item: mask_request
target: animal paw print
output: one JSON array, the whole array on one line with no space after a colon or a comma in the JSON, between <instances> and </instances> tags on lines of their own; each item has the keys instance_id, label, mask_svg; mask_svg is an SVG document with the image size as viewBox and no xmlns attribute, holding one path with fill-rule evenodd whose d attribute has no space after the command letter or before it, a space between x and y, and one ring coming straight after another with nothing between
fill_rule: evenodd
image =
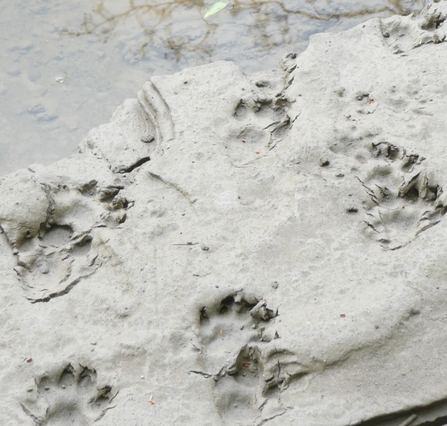
<instances>
[{"instance_id":1,"label":"animal paw print","mask_svg":"<svg viewBox=\"0 0 447 426\"><path fill-rule=\"evenodd\" d=\"M202 346L202 360L206 370L213 373L196 372L209 378L213 377L215 383L214 396L216 407L225 419L250 422L257 416L267 400L274 397L277 393L287 389L291 381L309 373L309 368L299 362L295 354L281 347L278 333L273 329L274 320L278 315L277 311L269 308L265 300L239 292L226 297L213 306L203 307L200 313L200 335Z\"/></svg>"},{"instance_id":2,"label":"animal paw print","mask_svg":"<svg viewBox=\"0 0 447 426\"><path fill-rule=\"evenodd\" d=\"M69 363L59 374L42 376L36 383L38 389L32 389L27 398L21 404L26 414L32 418L36 426L58 426L65 425L88 426L102 418L110 408L114 408L111 403L117 393L113 395L111 387L107 386L97 390L96 384L97 374L94 370L81 366L77 370Z\"/></svg>"},{"instance_id":3,"label":"animal paw print","mask_svg":"<svg viewBox=\"0 0 447 426\"><path fill-rule=\"evenodd\" d=\"M263 336L265 328L259 325L267 323L278 314L269 308L268 308L265 301L239 292L226 297L216 306L202 308L200 318L202 343L206 348L207 355L212 358L215 365L221 366L218 376L223 376L229 372L234 372L235 366L240 364L241 354L250 352L252 357L256 357L251 350L246 352L247 342L255 342L263 339L268 340L267 336ZM229 361L227 355L229 349L233 349L234 358Z\"/></svg>"},{"instance_id":4,"label":"animal paw print","mask_svg":"<svg viewBox=\"0 0 447 426\"><path fill-rule=\"evenodd\" d=\"M45 220L38 228L37 233L30 233L20 240L9 238L13 243L17 261L16 272L22 281L26 296L32 303L45 302L68 293L79 281L95 272L98 266L96 261L98 256L92 248L94 227L106 227L113 228L118 226L126 220L126 211L129 206L129 202L118 194L123 187L118 186L98 187L96 181L92 181L79 187L58 187L42 184L42 189L47 199L47 207L45 213ZM29 212L30 217L35 212Z\"/></svg>"},{"instance_id":5,"label":"animal paw print","mask_svg":"<svg viewBox=\"0 0 447 426\"><path fill-rule=\"evenodd\" d=\"M257 95L249 96L240 100L235 110L234 116L238 121L246 123L235 137L241 140L243 139L246 143L266 142L271 149L279 140L284 138L291 126L291 120L287 113L290 103L283 94L273 97L260 93ZM255 125L250 122L254 121Z\"/></svg>"},{"instance_id":6,"label":"animal paw print","mask_svg":"<svg viewBox=\"0 0 447 426\"><path fill-rule=\"evenodd\" d=\"M411 15L397 18L395 17L385 19L381 21L381 31L385 42L394 54L399 54L428 43L440 43L446 40L446 31L443 25L446 19L445 12L439 11L436 5L428 5L420 14L415 16Z\"/></svg>"},{"instance_id":7,"label":"animal paw print","mask_svg":"<svg viewBox=\"0 0 447 426\"><path fill-rule=\"evenodd\" d=\"M284 85L274 81L260 80L255 83L253 89L246 95L240 98L234 105L233 119L228 123L226 139L227 152L232 161L233 165L242 165L252 161L260 154L265 154L272 149L288 135L293 120L289 117L290 102L285 93Z\"/></svg>"},{"instance_id":8,"label":"animal paw print","mask_svg":"<svg viewBox=\"0 0 447 426\"><path fill-rule=\"evenodd\" d=\"M431 173L422 167L423 158L415 154L408 155L404 150L386 142L381 142L372 146L372 152L377 161L376 165L368 172L365 178L359 179L369 196L366 222L368 233L372 236L385 248L394 250L405 246L420 234L438 223L446 212L446 208L440 199L443 190L435 181Z\"/></svg>"}]
</instances>

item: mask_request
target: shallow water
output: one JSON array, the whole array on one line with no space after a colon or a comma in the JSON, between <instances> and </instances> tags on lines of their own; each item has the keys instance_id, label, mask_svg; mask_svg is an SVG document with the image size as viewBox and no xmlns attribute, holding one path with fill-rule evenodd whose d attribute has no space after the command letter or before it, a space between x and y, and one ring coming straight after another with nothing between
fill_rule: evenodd
<instances>
[{"instance_id":1,"label":"shallow water","mask_svg":"<svg viewBox=\"0 0 447 426\"><path fill-rule=\"evenodd\" d=\"M311 35L318 32L344 30L372 17L382 17L419 11L426 0L233 0L230 6L204 20L204 14L215 1L181 0L170 1L154 0L16 0L0 4L0 93L2 100L0 107L0 176L33 163L49 164L72 153L91 128L108 121L114 110L125 98L133 97L151 75L172 73L188 66L200 65L216 60L232 60L248 72L268 70L276 66L283 55L289 52L303 52Z\"/></svg>"}]
</instances>

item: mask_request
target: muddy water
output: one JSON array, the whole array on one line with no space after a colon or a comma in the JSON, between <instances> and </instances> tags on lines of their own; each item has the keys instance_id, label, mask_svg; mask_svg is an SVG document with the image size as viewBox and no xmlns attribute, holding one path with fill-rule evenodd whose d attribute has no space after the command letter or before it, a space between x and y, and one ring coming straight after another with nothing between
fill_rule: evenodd
<instances>
[{"instance_id":1,"label":"muddy water","mask_svg":"<svg viewBox=\"0 0 447 426\"><path fill-rule=\"evenodd\" d=\"M304 51L310 35L318 32L344 30L372 17L382 17L419 11L426 0L234 0L225 9L204 20L204 14L215 1L181 0L16 0L0 2L0 96L0 176L33 163L48 164L70 154L91 128L107 121L117 106L127 97L133 97L150 75L172 73L184 67L198 65L217 60L232 60L249 72L274 68L284 53Z\"/></svg>"}]
</instances>

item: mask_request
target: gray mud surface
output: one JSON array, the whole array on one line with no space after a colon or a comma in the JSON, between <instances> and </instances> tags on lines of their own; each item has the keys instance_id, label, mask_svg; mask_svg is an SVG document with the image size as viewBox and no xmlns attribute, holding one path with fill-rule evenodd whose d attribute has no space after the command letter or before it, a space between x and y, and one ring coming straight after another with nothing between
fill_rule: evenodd
<instances>
[{"instance_id":1,"label":"gray mud surface","mask_svg":"<svg viewBox=\"0 0 447 426\"><path fill-rule=\"evenodd\" d=\"M4 177L0 182L0 265L1 277L0 424L5 425L247 425L364 426L441 425L447 422L447 383L443 378L447 369L446 196L447 80L447 1L428 6L420 16L376 18L343 33L314 35L304 54L287 56L275 72L246 74L232 62L217 62L150 79L134 99L125 100L109 123L92 130L79 146L79 153L46 167L34 165Z\"/></svg>"},{"instance_id":2,"label":"gray mud surface","mask_svg":"<svg viewBox=\"0 0 447 426\"><path fill-rule=\"evenodd\" d=\"M396 14L404 15L421 9L425 0L298 0L233 0L231 6L204 20L205 12L213 2L209 0L16 0L0 2L0 97L0 177L36 162L47 165L72 154L90 129L110 120L111 115L124 98L135 97L135 93L151 76L175 73L186 67L201 65L218 60L231 60L248 72L274 69L286 53L304 51L310 35L317 32L346 30L370 17L384 17Z\"/></svg>"}]
</instances>

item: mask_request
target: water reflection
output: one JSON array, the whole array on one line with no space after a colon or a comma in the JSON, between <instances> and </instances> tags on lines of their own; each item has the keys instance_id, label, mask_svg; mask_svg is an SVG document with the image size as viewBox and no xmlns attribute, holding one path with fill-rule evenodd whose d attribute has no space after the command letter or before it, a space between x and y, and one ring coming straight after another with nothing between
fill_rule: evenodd
<instances>
[{"instance_id":1,"label":"water reflection","mask_svg":"<svg viewBox=\"0 0 447 426\"><path fill-rule=\"evenodd\" d=\"M123 56L128 62L135 63L147 57L151 48L164 51L164 57L180 63L192 53L203 60L212 58L221 47L232 51L231 59L238 61L240 53L259 49L266 55L277 48L305 42L311 34L335 27L344 29L372 16L388 16L394 14L406 15L424 6L424 0L405 0L371 1L366 2L355 0L336 1L330 0L286 0L282 1L268 0L233 0L227 8L207 20L203 19L204 13L213 2L204 3L202 1L178 0L169 2L155 1L139 2L135 0L128 0L127 4L111 0L103 0L98 2L91 12L85 13L84 18L77 29L64 29L61 33L65 35L77 36L94 35L107 44L114 35L114 31L121 31L126 27L133 36L133 41ZM137 27L141 33L140 37L134 37ZM305 46L300 46L297 50L301 51ZM219 31L223 27L229 31Z\"/></svg>"}]
</instances>

